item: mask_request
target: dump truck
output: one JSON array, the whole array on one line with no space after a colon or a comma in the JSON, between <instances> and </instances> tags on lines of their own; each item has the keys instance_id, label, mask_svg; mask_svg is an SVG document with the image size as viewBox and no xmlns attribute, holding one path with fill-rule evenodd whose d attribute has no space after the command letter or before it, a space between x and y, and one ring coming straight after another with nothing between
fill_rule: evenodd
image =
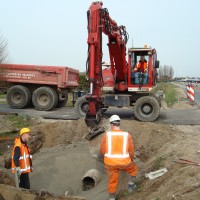
<instances>
[{"instance_id":1,"label":"dump truck","mask_svg":"<svg viewBox=\"0 0 200 200\"><path fill-rule=\"evenodd\" d=\"M6 89L7 93L6 96L7 102L10 106L10 107L19 109L27 107L32 103L37 110L47 111L55 108L64 106L67 102L68 98L68 92L78 87L79 75L79 71L75 69L69 67L63 66L46 66L42 65L10 64L0 64L0 89Z\"/></svg>"}]
</instances>

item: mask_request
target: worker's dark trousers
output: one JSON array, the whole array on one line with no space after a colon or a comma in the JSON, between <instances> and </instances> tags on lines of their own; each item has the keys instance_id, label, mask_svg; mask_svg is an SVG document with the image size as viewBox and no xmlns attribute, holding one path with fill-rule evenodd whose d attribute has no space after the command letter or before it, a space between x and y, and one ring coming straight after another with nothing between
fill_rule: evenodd
<instances>
[{"instance_id":1,"label":"worker's dark trousers","mask_svg":"<svg viewBox=\"0 0 200 200\"><path fill-rule=\"evenodd\" d=\"M30 189L30 188L29 173L24 173L20 175L20 180L19 187L21 188Z\"/></svg>"}]
</instances>

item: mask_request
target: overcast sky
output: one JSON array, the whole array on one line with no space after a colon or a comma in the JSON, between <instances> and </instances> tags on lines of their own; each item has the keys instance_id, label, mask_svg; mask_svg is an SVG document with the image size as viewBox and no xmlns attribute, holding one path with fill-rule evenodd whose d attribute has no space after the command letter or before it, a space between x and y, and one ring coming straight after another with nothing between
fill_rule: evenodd
<instances>
[{"instance_id":1,"label":"overcast sky","mask_svg":"<svg viewBox=\"0 0 200 200\"><path fill-rule=\"evenodd\" d=\"M67 0L0 0L1 11L0 14L0 33L8 42L9 59L12 63L25 64L52 65L64 65L84 71L87 54L87 18L86 13L92 1L88 0L71 1ZM125 25L129 35L129 41L127 47L140 47L146 44L154 48L156 48L161 65L168 65L173 67L175 72L175 76L200 76L200 60L199 62L200 48L200 0L119 0L103 0L103 7L107 7L111 17L120 25ZM108 60L107 38L104 37L103 62Z\"/></svg>"}]
</instances>

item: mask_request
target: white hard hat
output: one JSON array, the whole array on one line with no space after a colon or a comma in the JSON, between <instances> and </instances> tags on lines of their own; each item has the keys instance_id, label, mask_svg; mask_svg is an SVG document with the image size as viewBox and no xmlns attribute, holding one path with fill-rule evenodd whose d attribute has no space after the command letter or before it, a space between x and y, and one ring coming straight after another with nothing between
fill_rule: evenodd
<instances>
[{"instance_id":1,"label":"white hard hat","mask_svg":"<svg viewBox=\"0 0 200 200\"><path fill-rule=\"evenodd\" d=\"M114 122L115 121L120 121L120 117L117 115L112 115L110 118L110 123Z\"/></svg>"}]
</instances>

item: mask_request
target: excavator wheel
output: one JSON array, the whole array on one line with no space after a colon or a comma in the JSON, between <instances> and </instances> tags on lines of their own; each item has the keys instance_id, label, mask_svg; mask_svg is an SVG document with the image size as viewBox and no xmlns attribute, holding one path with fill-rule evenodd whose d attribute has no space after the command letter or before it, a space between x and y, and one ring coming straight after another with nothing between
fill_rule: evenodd
<instances>
[{"instance_id":1,"label":"excavator wheel","mask_svg":"<svg viewBox=\"0 0 200 200\"><path fill-rule=\"evenodd\" d=\"M79 97L76 102L74 106L75 111L78 116L79 117L81 118L86 116L87 110L88 112L89 106L87 100L86 101L85 96L81 96L83 97Z\"/></svg>"},{"instance_id":2,"label":"excavator wheel","mask_svg":"<svg viewBox=\"0 0 200 200\"><path fill-rule=\"evenodd\" d=\"M144 96L140 98L136 101L136 102L134 106L134 114L136 118L140 121L146 122L150 122L155 121L158 117L160 113L160 107L159 103L156 98L155 98L151 96Z\"/></svg>"}]
</instances>

